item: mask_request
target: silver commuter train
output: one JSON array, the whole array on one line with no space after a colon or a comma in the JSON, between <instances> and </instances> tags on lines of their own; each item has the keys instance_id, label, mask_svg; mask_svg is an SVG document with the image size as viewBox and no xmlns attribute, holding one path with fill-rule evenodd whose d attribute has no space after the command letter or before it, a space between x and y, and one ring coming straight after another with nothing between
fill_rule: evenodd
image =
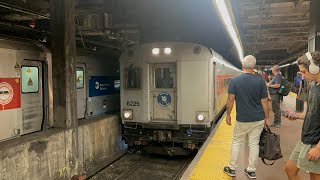
<instances>
[{"instance_id":1,"label":"silver commuter train","mask_svg":"<svg viewBox=\"0 0 320 180\"><path fill-rule=\"evenodd\" d=\"M160 43L151 43L134 46L126 50L120 57L121 107L121 112L123 127L123 136L129 146L143 146L146 151L158 153L169 153L170 155L181 154L188 154L194 149L198 149L208 136L218 116L222 113L225 108L227 97L227 90L229 79L242 72L226 61L218 54L212 50L204 46L192 43L172 42L162 42Z\"/></svg>"},{"instance_id":2,"label":"silver commuter train","mask_svg":"<svg viewBox=\"0 0 320 180\"><path fill-rule=\"evenodd\" d=\"M53 105L52 82L52 63L51 52L42 45L29 40L6 37L0 37L0 133L0 141L1 141L49 128L53 126ZM119 66L117 60L112 61L105 57L103 59L99 57L84 55L77 55L76 84L77 88L78 114L78 119L88 118L106 113L112 111L119 111L120 107L120 82L119 71L115 67Z\"/></svg>"}]
</instances>

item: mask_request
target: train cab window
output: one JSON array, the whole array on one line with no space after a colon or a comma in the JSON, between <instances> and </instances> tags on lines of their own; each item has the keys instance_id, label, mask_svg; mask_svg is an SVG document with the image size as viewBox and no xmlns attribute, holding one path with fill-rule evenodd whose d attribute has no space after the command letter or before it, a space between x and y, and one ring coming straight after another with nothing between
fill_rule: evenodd
<instances>
[{"instance_id":1,"label":"train cab window","mask_svg":"<svg viewBox=\"0 0 320 180\"><path fill-rule=\"evenodd\" d=\"M77 68L76 71L76 81L77 89L82 89L84 86L84 72L83 68Z\"/></svg>"},{"instance_id":2,"label":"train cab window","mask_svg":"<svg viewBox=\"0 0 320 180\"><path fill-rule=\"evenodd\" d=\"M35 93L39 92L39 71L38 67L24 66L22 66L21 71L21 79L22 93Z\"/></svg>"},{"instance_id":3,"label":"train cab window","mask_svg":"<svg viewBox=\"0 0 320 180\"><path fill-rule=\"evenodd\" d=\"M174 68L156 68L155 71L155 87L158 88L174 88L174 74L175 76Z\"/></svg>"},{"instance_id":4,"label":"train cab window","mask_svg":"<svg viewBox=\"0 0 320 180\"><path fill-rule=\"evenodd\" d=\"M125 72L125 80L126 78L125 88L130 89L139 89L141 85L141 77L140 73L141 73L139 69L126 69Z\"/></svg>"}]
</instances>

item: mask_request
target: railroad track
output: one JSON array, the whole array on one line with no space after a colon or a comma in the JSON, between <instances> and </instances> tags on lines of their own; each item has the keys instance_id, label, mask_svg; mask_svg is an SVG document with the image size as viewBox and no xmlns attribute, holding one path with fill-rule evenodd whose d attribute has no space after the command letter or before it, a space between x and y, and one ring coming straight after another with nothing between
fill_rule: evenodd
<instances>
[{"instance_id":1,"label":"railroad track","mask_svg":"<svg viewBox=\"0 0 320 180\"><path fill-rule=\"evenodd\" d=\"M165 180L165 179L172 180L180 179L180 178L187 167L191 162L194 156L195 155L191 155L187 157L173 157L153 155L147 154L148 155L127 154L121 158L117 161L110 165L90 179L91 180L135 180L139 179L140 180L158 179Z\"/></svg>"}]
</instances>

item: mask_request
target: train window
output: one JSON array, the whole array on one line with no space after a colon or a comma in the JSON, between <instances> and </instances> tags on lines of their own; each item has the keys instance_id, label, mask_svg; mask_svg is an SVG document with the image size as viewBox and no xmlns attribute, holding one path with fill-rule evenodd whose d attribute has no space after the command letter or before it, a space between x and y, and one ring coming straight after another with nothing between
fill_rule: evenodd
<instances>
[{"instance_id":1,"label":"train window","mask_svg":"<svg viewBox=\"0 0 320 180\"><path fill-rule=\"evenodd\" d=\"M22 66L21 71L21 79L22 93L37 93L39 90L39 71L38 67L30 66Z\"/></svg>"},{"instance_id":2,"label":"train window","mask_svg":"<svg viewBox=\"0 0 320 180\"><path fill-rule=\"evenodd\" d=\"M158 88L174 88L174 77L175 75L174 68L156 68L155 71L155 87Z\"/></svg>"},{"instance_id":3,"label":"train window","mask_svg":"<svg viewBox=\"0 0 320 180\"><path fill-rule=\"evenodd\" d=\"M130 89L139 89L141 85L141 79L140 70L138 69L126 69L125 72L126 83L125 84L125 88Z\"/></svg>"},{"instance_id":4,"label":"train window","mask_svg":"<svg viewBox=\"0 0 320 180\"><path fill-rule=\"evenodd\" d=\"M77 89L82 89L84 86L84 72L83 68L78 68L77 66L76 73L76 81Z\"/></svg>"}]
</instances>

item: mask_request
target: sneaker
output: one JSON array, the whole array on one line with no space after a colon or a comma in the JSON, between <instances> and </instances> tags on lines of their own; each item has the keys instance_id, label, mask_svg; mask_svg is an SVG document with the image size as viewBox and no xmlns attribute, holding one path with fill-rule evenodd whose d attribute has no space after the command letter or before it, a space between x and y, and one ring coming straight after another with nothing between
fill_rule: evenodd
<instances>
[{"instance_id":1,"label":"sneaker","mask_svg":"<svg viewBox=\"0 0 320 180\"><path fill-rule=\"evenodd\" d=\"M230 176L233 177L237 176L236 175L235 172L236 171L229 168L231 167L225 166L224 169L224 173L225 173Z\"/></svg>"},{"instance_id":2,"label":"sneaker","mask_svg":"<svg viewBox=\"0 0 320 180\"><path fill-rule=\"evenodd\" d=\"M247 176L251 179L256 179L256 173L255 172L251 172L247 171L247 169L244 170L244 171Z\"/></svg>"},{"instance_id":3,"label":"sneaker","mask_svg":"<svg viewBox=\"0 0 320 180\"><path fill-rule=\"evenodd\" d=\"M274 122L269 125L277 128L280 128L281 126L282 125L278 123L274 123Z\"/></svg>"}]
</instances>

